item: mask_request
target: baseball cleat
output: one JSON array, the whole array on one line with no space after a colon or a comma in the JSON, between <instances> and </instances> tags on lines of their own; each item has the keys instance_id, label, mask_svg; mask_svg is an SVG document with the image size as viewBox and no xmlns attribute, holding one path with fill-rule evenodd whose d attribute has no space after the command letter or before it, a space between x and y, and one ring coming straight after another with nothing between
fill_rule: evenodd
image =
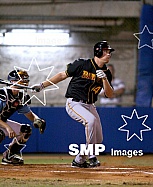
<instances>
[{"instance_id":1,"label":"baseball cleat","mask_svg":"<svg viewBox=\"0 0 153 187\"><path fill-rule=\"evenodd\" d=\"M90 167L89 162L88 164L85 160L85 162L81 164L77 163L74 159L71 164L71 167L86 168L89 168Z\"/></svg>"},{"instance_id":2,"label":"baseball cleat","mask_svg":"<svg viewBox=\"0 0 153 187\"><path fill-rule=\"evenodd\" d=\"M91 159L90 157L89 162L90 167L95 167L100 166L100 162L98 161L96 157L92 158Z\"/></svg>"},{"instance_id":3,"label":"baseball cleat","mask_svg":"<svg viewBox=\"0 0 153 187\"><path fill-rule=\"evenodd\" d=\"M23 165L24 163L24 161L21 157L17 155L14 155L9 158L3 158L1 164L4 165Z\"/></svg>"}]
</instances>

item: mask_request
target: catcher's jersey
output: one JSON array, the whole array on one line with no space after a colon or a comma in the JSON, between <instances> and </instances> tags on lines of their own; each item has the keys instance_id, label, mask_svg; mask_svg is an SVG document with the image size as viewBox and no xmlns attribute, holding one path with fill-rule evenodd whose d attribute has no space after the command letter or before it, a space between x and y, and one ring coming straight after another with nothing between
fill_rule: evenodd
<instances>
[{"instance_id":1,"label":"catcher's jersey","mask_svg":"<svg viewBox=\"0 0 153 187\"><path fill-rule=\"evenodd\" d=\"M72 77L72 78L68 86L65 96L67 98L74 98L78 100L81 100L86 101L89 103L95 103L97 100L98 95L103 87L103 83L102 79L96 77L96 70L100 70L100 69L104 71L110 84L111 84L112 77L111 73L109 69L108 70L106 65L105 65L101 68L95 63L94 59L77 59L79 60L75 60L74 62L67 65L67 69L66 72L67 76Z\"/></svg>"},{"instance_id":2,"label":"catcher's jersey","mask_svg":"<svg viewBox=\"0 0 153 187\"><path fill-rule=\"evenodd\" d=\"M8 89L4 87L5 88L0 89L0 119L3 121L7 121L7 119L9 119L11 115L13 115L14 112L18 111L18 113L22 113L24 114L30 112L30 110L29 106L25 104L24 106L23 103L23 93L21 92L20 91L17 97L13 97L12 90L8 88Z\"/></svg>"}]
</instances>

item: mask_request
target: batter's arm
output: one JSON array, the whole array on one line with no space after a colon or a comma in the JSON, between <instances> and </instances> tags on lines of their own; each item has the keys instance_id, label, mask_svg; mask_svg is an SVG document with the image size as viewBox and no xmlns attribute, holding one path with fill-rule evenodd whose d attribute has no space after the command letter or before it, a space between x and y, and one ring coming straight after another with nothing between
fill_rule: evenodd
<instances>
[{"instance_id":1,"label":"batter's arm","mask_svg":"<svg viewBox=\"0 0 153 187\"><path fill-rule=\"evenodd\" d=\"M64 80L68 77L65 72L59 72L59 73L49 79L49 81L46 81L42 82L44 88L50 86L54 84L56 84Z\"/></svg>"},{"instance_id":2,"label":"batter's arm","mask_svg":"<svg viewBox=\"0 0 153 187\"><path fill-rule=\"evenodd\" d=\"M58 73L54 76L52 77L48 80L41 82L43 83L33 85L31 88L32 89L37 92L39 92L44 88L58 83L59 82L60 82L66 79L68 76L66 73L67 72L60 72Z\"/></svg>"},{"instance_id":3,"label":"batter's arm","mask_svg":"<svg viewBox=\"0 0 153 187\"><path fill-rule=\"evenodd\" d=\"M104 92L106 97L110 98L113 97L114 91L109 82L107 78L101 80L103 80L103 86Z\"/></svg>"}]
</instances>

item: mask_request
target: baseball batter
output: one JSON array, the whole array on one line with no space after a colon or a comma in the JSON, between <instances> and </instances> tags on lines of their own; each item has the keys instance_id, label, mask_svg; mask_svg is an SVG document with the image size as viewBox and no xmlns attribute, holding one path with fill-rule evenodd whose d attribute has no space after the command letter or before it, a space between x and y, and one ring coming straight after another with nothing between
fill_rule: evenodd
<instances>
[{"instance_id":1,"label":"baseball batter","mask_svg":"<svg viewBox=\"0 0 153 187\"><path fill-rule=\"evenodd\" d=\"M14 70L9 73L8 78L10 82L14 83L14 85L10 87L5 87L0 89L0 143L4 140L6 136L13 139L8 148L3 154L2 164L5 165L21 165L25 164L23 159L20 155L20 151L28 140L32 132L32 127L28 124L21 124L15 121L9 120L9 119L13 114L13 113L17 111L17 112L25 115L29 120L33 122L34 127L39 128L41 134L44 132L46 125L45 121L32 112L28 104L23 105L26 101L27 95L24 94L22 89L21 91L19 86L15 86L15 82L16 83L23 85L28 86L29 82L29 76L27 72L22 70Z\"/></svg>"},{"instance_id":2,"label":"baseball batter","mask_svg":"<svg viewBox=\"0 0 153 187\"><path fill-rule=\"evenodd\" d=\"M102 132L102 128L99 115L98 114L96 108L94 104L97 100L98 95L103 87L104 88L105 96L108 97L112 97L113 93L113 89L111 85L112 76L110 70L108 69L106 64L108 63L111 57L111 53L115 50L105 41L102 41L95 44L94 49L94 58L90 59L80 59L76 60L72 63L68 64L65 72L61 72L49 79L52 83L56 84L61 81L65 80L68 77L72 77L68 86L65 96L67 99L66 106L66 110L69 116L75 120L83 124L85 128L86 142L87 146L90 144L96 145L94 144L102 143L103 137ZM84 168L100 166L100 163L94 154L87 157L78 154L72 162L72 167L79 167ZM35 86L31 87L37 91L41 91L44 88L51 85L51 83L47 81L42 82L42 83L34 85Z\"/></svg>"}]
</instances>

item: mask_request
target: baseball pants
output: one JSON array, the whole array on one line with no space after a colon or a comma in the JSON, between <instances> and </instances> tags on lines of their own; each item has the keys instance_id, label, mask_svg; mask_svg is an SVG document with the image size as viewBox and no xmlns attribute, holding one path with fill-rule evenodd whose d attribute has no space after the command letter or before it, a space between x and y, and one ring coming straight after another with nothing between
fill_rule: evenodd
<instances>
[{"instance_id":1,"label":"baseball pants","mask_svg":"<svg viewBox=\"0 0 153 187\"><path fill-rule=\"evenodd\" d=\"M69 116L75 120L83 124L85 128L86 142L87 146L89 144L93 144L93 145L102 143L103 138L102 129L102 128L99 115L94 104L86 104L81 102L72 101L72 98L68 98L66 104L66 110ZM83 163L86 159L86 156L81 156L83 155L78 154L75 159L75 161L79 163ZM91 158L95 157L94 153L93 155L89 155L89 158Z\"/></svg>"},{"instance_id":2,"label":"baseball pants","mask_svg":"<svg viewBox=\"0 0 153 187\"><path fill-rule=\"evenodd\" d=\"M22 133L21 130L21 126L24 125L17 122L11 120L7 120L7 121L6 123L15 131L16 135L15 139L14 137L11 143L10 142L9 147L16 143L17 143L16 140L24 143L29 139L30 133L28 136L27 135L27 133ZM9 136L8 131L7 133L6 129L2 128L0 128L5 134L5 136ZM3 154L5 157L5 155L7 152L6 150ZM27 138L25 140L26 135L27 136Z\"/></svg>"}]
</instances>

